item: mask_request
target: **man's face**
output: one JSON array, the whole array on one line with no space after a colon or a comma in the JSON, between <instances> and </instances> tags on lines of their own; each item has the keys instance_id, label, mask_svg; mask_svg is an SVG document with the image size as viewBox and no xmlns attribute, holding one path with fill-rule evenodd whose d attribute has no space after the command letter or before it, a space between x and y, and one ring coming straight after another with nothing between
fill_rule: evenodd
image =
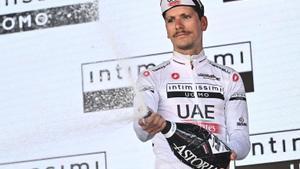
<instances>
[{"instance_id":1,"label":"man's face","mask_svg":"<svg viewBox=\"0 0 300 169\"><path fill-rule=\"evenodd\" d=\"M175 51L176 51L180 52L189 50L192 51L200 52L202 49L202 37L203 31L205 31L207 27L207 21L206 17L202 17L200 21L198 14L192 7L186 6L179 6L177 7L171 8L171 9L167 11L165 17L165 21L168 37L171 41L173 45Z\"/></svg>"}]
</instances>

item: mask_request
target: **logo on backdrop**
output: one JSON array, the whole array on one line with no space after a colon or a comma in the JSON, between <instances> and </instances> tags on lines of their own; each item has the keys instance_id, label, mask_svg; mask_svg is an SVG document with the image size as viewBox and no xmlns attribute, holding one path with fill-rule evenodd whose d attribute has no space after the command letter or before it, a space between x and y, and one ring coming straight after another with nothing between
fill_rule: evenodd
<instances>
[{"instance_id":1,"label":"logo on backdrop","mask_svg":"<svg viewBox=\"0 0 300 169\"><path fill-rule=\"evenodd\" d=\"M6 7L19 5L23 4L25 5L36 2L41 2L46 1L48 0L4 0L0 2L0 8L2 7Z\"/></svg>"},{"instance_id":2,"label":"logo on backdrop","mask_svg":"<svg viewBox=\"0 0 300 169\"><path fill-rule=\"evenodd\" d=\"M300 129L294 129L290 130L287 130L270 132L253 134L250 135L251 145L251 149L246 159L239 161L235 162L235 168L238 169L248 168L255 169L262 169L260 168L269 169L281 168L292 169L299 169L300 163L299 158L300 146L299 148L300 142ZM242 117L239 120L238 125L247 125ZM256 164L257 160L262 164Z\"/></svg>"},{"instance_id":3,"label":"logo on backdrop","mask_svg":"<svg viewBox=\"0 0 300 169\"><path fill-rule=\"evenodd\" d=\"M64 6L37 10L21 12L22 13L15 13L0 15L0 34L7 34L34 30L50 28L69 25L84 23L92 22L98 20L98 2L90 2L88 3L84 3Z\"/></svg>"},{"instance_id":4,"label":"logo on backdrop","mask_svg":"<svg viewBox=\"0 0 300 169\"><path fill-rule=\"evenodd\" d=\"M83 104L85 113L125 108L129 108L133 106L133 101L134 95L132 87L131 87L139 74L144 72L144 76L148 76L150 73L144 70L160 64L164 61L169 59L172 52L161 53L141 56L137 56L125 59L121 62L117 60L112 60L95 62L85 63L81 64L82 74ZM233 75L232 80L235 81L243 79L245 86L246 92L254 92L251 45L251 42L242 42L215 46L205 47L205 52L208 58L209 59L217 63L231 67L238 71L241 76ZM204 78L214 79L218 80L220 78L213 75L203 74L197 74ZM175 72L171 75L173 79L179 79L181 75ZM208 96L222 98L222 94L213 93ZM132 82L129 81L127 76L129 69L132 74L130 78ZM218 90L218 93L222 93L222 90L212 85L212 89ZM122 65L123 61L131 65L125 65L127 66ZM170 95L175 95L171 91ZM199 92L200 96L204 93ZM184 87L189 88L189 85Z\"/></svg>"},{"instance_id":5,"label":"logo on backdrop","mask_svg":"<svg viewBox=\"0 0 300 169\"><path fill-rule=\"evenodd\" d=\"M107 165L106 152L95 152L93 153L79 154L75 155L71 155L56 157L52 157L22 161L9 162L5 163L0 163L0 168L4 167L11 168L17 168L38 169L52 169L56 168L85 169L107 169Z\"/></svg>"},{"instance_id":6,"label":"logo on backdrop","mask_svg":"<svg viewBox=\"0 0 300 169\"><path fill-rule=\"evenodd\" d=\"M242 1L240 0L223 0L223 2L227 2L238 1Z\"/></svg>"}]
</instances>

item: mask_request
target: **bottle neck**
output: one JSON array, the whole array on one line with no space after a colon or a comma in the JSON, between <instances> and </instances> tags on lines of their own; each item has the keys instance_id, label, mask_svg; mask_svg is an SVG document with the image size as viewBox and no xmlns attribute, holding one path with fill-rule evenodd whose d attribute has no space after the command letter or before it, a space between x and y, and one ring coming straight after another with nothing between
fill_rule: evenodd
<instances>
[{"instance_id":1,"label":"bottle neck","mask_svg":"<svg viewBox=\"0 0 300 169\"><path fill-rule=\"evenodd\" d=\"M171 122L166 120L166 124L165 128L160 132L165 135L166 138L170 138L175 132L177 128L176 124L175 122Z\"/></svg>"}]
</instances>

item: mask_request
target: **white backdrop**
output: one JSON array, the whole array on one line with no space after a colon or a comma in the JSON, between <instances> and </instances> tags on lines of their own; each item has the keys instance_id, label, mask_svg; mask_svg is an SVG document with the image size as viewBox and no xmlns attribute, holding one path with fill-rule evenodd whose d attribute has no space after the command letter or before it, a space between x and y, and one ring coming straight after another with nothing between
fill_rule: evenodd
<instances>
[{"instance_id":1,"label":"white backdrop","mask_svg":"<svg viewBox=\"0 0 300 169\"><path fill-rule=\"evenodd\" d=\"M136 138L129 119L132 111L130 105L122 108L101 110L101 107L93 107L90 112L86 111L84 95L88 92L97 92L116 87L128 87L128 81L118 79L116 65L125 63L135 68L140 65L152 63L157 64L167 59L173 47L166 36L163 20L160 13L159 0L140 1L136 0L125 1L103 0L96 1L88 0L38 0L24 1L2 0L0 4L0 85L0 125L0 169L42 169L66 168L84 168L88 166L93 169L152 169L154 162L150 143L141 143ZM300 140L299 100L300 95L298 70L299 66L300 12L300 2L293 0L244 0L229 2L203 0L210 25L204 36L204 43L208 56L213 59L215 54L229 52L236 58L240 51L245 55L245 64L235 64L225 63L241 72L252 71L254 90L247 93L250 121L251 140L255 149L250 152L247 159L237 162L237 166L299 160ZM112 79L100 83L98 72L105 69L110 70ZM98 7L91 10L87 7L77 8L76 4L91 4ZM94 72L93 83L89 72ZM114 59L129 58L123 62ZM19 23L21 19L24 29Z\"/></svg>"}]
</instances>

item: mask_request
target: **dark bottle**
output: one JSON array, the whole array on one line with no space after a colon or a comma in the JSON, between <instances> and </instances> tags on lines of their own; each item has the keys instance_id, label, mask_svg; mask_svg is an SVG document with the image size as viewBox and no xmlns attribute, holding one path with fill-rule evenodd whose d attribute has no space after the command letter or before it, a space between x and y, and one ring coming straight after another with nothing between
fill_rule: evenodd
<instances>
[{"instance_id":1,"label":"dark bottle","mask_svg":"<svg viewBox=\"0 0 300 169\"><path fill-rule=\"evenodd\" d=\"M216 169L227 168L230 162L230 156L231 152L230 148L223 143L220 139L205 129L199 126L193 124L185 123L178 123L166 121L166 127L161 131L165 136L173 152L177 158L187 165L194 169Z\"/></svg>"}]
</instances>

